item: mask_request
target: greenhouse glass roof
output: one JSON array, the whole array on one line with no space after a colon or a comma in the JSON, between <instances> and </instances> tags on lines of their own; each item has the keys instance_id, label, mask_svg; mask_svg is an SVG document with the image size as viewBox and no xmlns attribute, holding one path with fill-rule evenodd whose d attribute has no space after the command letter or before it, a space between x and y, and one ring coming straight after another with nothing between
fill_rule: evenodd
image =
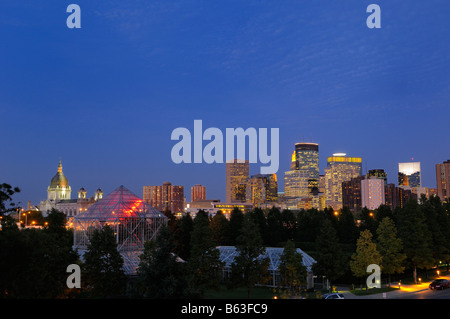
<instances>
[{"instance_id":1,"label":"greenhouse glass roof","mask_svg":"<svg viewBox=\"0 0 450 319\"><path fill-rule=\"evenodd\" d=\"M265 254L260 256L262 258L269 257L270 263L268 270L271 271L277 271L279 267L280 263L280 258L283 253L284 249L276 247L266 247L266 251ZM230 267L234 260L234 259L239 253L235 246L217 246L220 253L220 259L225 263L225 267ZM303 251L297 247L297 252L301 254L303 258L302 257L303 264L307 269L308 272L312 271L312 265L317 262L310 256Z\"/></svg>"},{"instance_id":2,"label":"greenhouse glass roof","mask_svg":"<svg viewBox=\"0 0 450 319\"><path fill-rule=\"evenodd\" d=\"M112 192L86 210L86 211L78 215L75 219L96 219L104 221L110 220L114 220L118 218L146 218L159 217L164 218L165 216L160 212L148 204L123 186L120 186Z\"/></svg>"}]
</instances>

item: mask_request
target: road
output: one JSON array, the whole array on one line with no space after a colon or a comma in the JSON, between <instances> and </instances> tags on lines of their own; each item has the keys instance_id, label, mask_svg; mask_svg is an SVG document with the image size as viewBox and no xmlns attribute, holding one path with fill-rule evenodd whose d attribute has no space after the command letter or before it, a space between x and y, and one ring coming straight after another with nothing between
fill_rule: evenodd
<instances>
[{"instance_id":1,"label":"road","mask_svg":"<svg viewBox=\"0 0 450 319\"><path fill-rule=\"evenodd\" d=\"M428 287L430 282L427 282L416 285L402 285L400 290L393 291L383 294L383 293L364 296L358 296L354 295L347 290L343 290L341 291L344 295L346 299L450 299L450 288L442 290L430 290ZM450 280L450 276L444 276L440 277Z\"/></svg>"}]
</instances>

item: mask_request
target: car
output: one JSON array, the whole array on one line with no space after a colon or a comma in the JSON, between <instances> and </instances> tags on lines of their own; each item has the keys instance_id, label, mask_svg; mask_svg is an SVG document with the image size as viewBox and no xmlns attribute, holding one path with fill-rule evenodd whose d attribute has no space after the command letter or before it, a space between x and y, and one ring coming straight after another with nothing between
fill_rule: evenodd
<instances>
[{"instance_id":1,"label":"car","mask_svg":"<svg viewBox=\"0 0 450 319\"><path fill-rule=\"evenodd\" d=\"M429 287L431 290L436 289L442 289L449 288L450 286L450 281L445 279L435 279L430 283Z\"/></svg>"},{"instance_id":2,"label":"car","mask_svg":"<svg viewBox=\"0 0 450 319\"><path fill-rule=\"evenodd\" d=\"M345 299L344 295L341 293L327 293L322 296L322 299Z\"/></svg>"}]
</instances>

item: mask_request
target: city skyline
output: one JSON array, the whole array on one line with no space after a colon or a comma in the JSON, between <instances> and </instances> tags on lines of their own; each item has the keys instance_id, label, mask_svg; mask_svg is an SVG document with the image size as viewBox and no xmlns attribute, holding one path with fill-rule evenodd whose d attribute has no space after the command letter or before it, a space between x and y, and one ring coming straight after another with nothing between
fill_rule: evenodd
<instances>
[{"instance_id":1,"label":"city skyline","mask_svg":"<svg viewBox=\"0 0 450 319\"><path fill-rule=\"evenodd\" d=\"M312 142L320 145L319 168L323 175L327 157L339 152L363 158L363 174L372 169L385 169L389 183L397 183L397 164L405 162L421 162L421 182L424 187L436 187L436 164L449 160L448 107L450 92L448 42L450 11L448 1L435 0L424 3L405 3L400 0L382 4L382 29L373 30L365 26L367 2L351 1L343 3L326 0L280 4L274 1L257 1L208 3L200 1L144 2L94 1L79 0L82 13L82 29L71 30L66 27L66 5L53 3L13 2L2 4L0 35L4 41L1 48L0 103L1 132L5 139L0 160L0 174L2 181L22 189L13 199L25 205L28 199L35 204L47 197L46 190L61 158L73 193L83 186L90 195L99 187L107 194L122 184L139 195L144 185L160 185L166 181L189 188L195 184L206 185L209 198L225 199L225 164L176 164L171 161L171 131L179 126L191 129L194 120L201 119L205 127L280 128L279 181L290 166L295 142ZM250 175L257 174L259 165L250 165Z\"/></svg>"}]
</instances>

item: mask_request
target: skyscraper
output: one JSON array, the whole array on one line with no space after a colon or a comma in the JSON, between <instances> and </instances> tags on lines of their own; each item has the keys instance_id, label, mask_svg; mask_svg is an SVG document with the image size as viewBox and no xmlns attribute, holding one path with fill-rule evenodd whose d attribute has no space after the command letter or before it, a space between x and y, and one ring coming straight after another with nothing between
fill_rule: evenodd
<instances>
[{"instance_id":1,"label":"skyscraper","mask_svg":"<svg viewBox=\"0 0 450 319\"><path fill-rule=\"evenodd\" d=\"M284 180L285 194L285 198L293 198L304 197L308 196L308 190L309 172L305 170L291 170L285 172Z\"/></svg>"},{"instance_id":2,"label":"skyscraper","mask_svg":"<svg viewBox=\"0 0 450 319\"><path fill-rule=\"evenodd\" d=\"M249 160L242 160L234 159L234 160L226 162L226 203L241 202L245 202L246 194L246 184L249 177Z\"/></svg>"},{"instance_id":3,"label":"skyscraper","mask_svg":"<svg viewBox=\"0 0 450 319\"><path fill-rule=\"evenodd\" d=\"M375 176L367 177L361 181L361 205L363 208L365 207L371 210L377 209L380 205L385 205L385 185L384 178L378 178Z\"/></svg>"},{"instance_id":4,"label":"skyscraper","mask_svg":"<svg viewBox=\"0 0 450 319\"><path fill-rule=\"evenodd\" d=\"M362 176L358 176L342 183L342 203L343 207L347 207L354 213L361 211L362 206L361 205L361 182L366 177Z\"/></svg>"},{"instance_id":5,"label":"skyscraper","mask_svg":"<svg viewBox=\"0 0 450 319\"><path fill-rule=\"evenodd\" d=\"M295 143L295 149L296 169L303 170L307 171L310 179L319 179L319 148L318 144L314 143Z\"/></svg>"},{"instance_id":6,"label":"skyscraper","mask_svg":"<svg viewBox=\"0 0 450 319\"><path fill-rule=\"evenodd\" d=\"M342 196L342 183L350 180L355 177L360 176L362 172L362 158L358 157L347 157L345 153L336 153L332 156L327 158L327 166L325 169L325 186L326 206L331 207L336 210L341 209L343 205Z\"/></svg>"},{"instance_id":7,"label":"skyscraper","mask_svg":"<svg viewBox=\"0 0 450 319\"><path fill-rule=\"evenodd\" d=\"M421 175L420 162L408 162L406 163L399 163L398 166L399 167L398 174L398 183L399 187L411 187L409 188L417 187L421 188Z\"/></svg>"},{"instance_id":8,"label":"skyscraper","mask_svg":"<svg viewBox=\"0 0 450 319\"><path fill-rule=\"evenodd\" d=\"M191 188L191 202L193 202L206 199L206 187L202 185L197 184L192 187Z\"/></svg>"},{"instance_id":9,"label":"skyscraper","mask_svg":"<svg viewBox=\"0 0 450 319\"><path fill-rule=\"evenodd\" d=\"M440 198L443 201L447 201L447 203L450 199L450 160L448 160L440 164L436 164L436 170L437 190L437 194Z\"/></svg>"},{"instance_id":10,"label":"skyscraper","mask_svg":"<svg viewBox=\"0 0 450 319\"><path fill-rule=\"evenodd\" d=\"M246 186L246 202L251 203L256 206L264 203L277 202L278 198L278 192L277 179L276 174L269 174L265 175L261 174L251 176L248 180Z\"/></svg>"},{"instance_id":11,"label":"skyscraper","mask_svg":"<svg viewBox=\"0 0 450 319\"><path fill-rule=\"evenodd\" d=\"M149 204L156 209L162 212L166 210L170 210L174 214L180 213L184 211L184 186L179 186L173 185L168 182L164 182L163 185L151 186L143 186L143 198L144 202Z\"/></svg>"}]
</instances>

